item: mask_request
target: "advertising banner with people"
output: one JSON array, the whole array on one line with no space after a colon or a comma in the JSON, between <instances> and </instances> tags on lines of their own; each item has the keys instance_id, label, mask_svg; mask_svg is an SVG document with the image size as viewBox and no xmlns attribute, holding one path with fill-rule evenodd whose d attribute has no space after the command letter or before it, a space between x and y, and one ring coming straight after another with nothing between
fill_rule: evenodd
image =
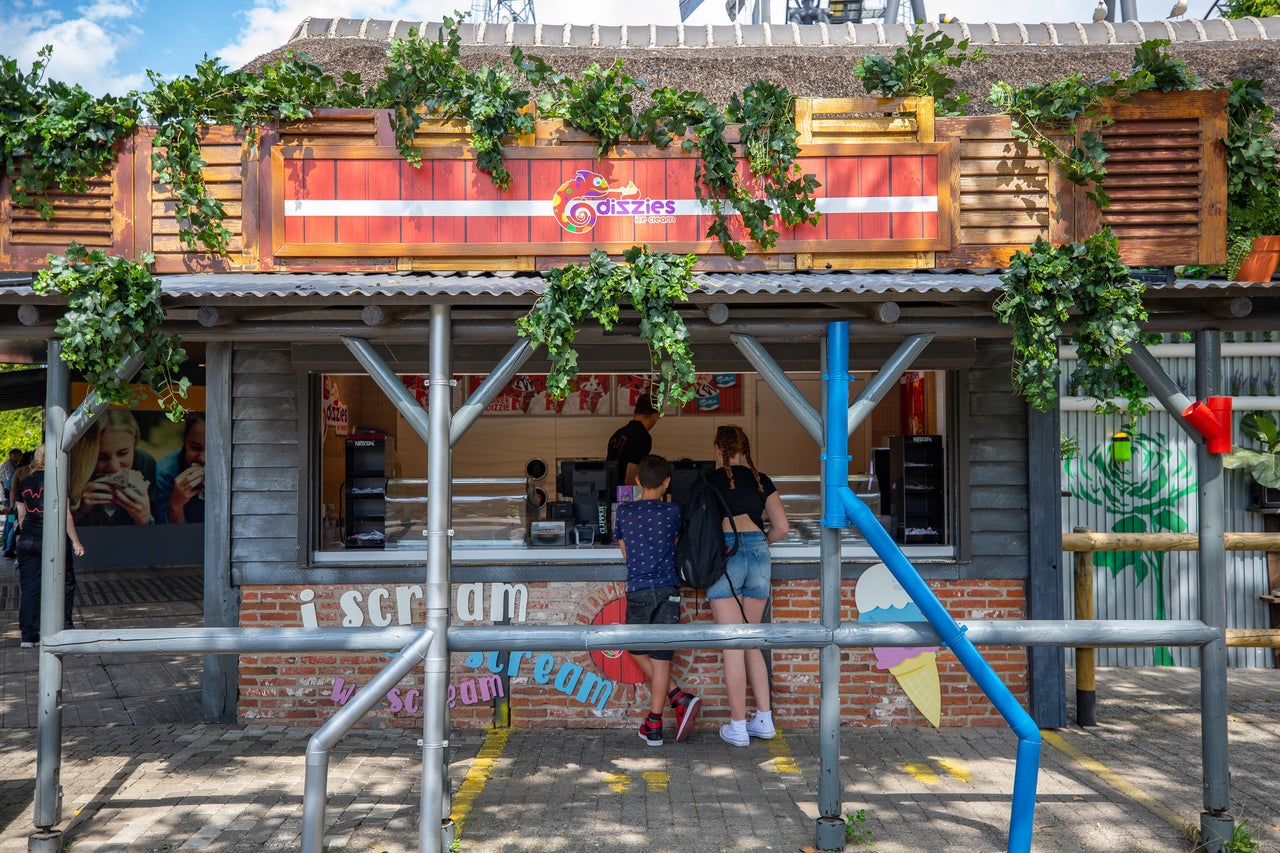
<instances>
[{"instance_id":1,"label":"advertising banner with people","mask_svg":"<svg viewBox=\"0 0 1280 853\"><path fill-rule=\"evenodd\" d=\"M134 409L112 408L103 413L71 449L68 486L71 515L86 541L86 566L198 564L202 560L205 512L205 420L203 411L189 410L181 421L171 421L161 409L145 399ZM197 399L186 400L203 406L203 388Z\"/></svg>"}]
</instances>

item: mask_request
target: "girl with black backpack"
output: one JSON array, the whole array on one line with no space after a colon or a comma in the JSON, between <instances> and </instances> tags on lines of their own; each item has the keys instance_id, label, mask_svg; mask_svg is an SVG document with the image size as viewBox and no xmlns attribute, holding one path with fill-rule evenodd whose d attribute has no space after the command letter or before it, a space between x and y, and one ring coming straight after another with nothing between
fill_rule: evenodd
<instances>
[{"instance_id":1,"label":"girl with black backpack","mask_svg":"<svg viewBox=\"0 0 1280 853\"><path fill-rule=\"evenodd\" d=\"M769 600L771 584L770 544L786 537L790 526L779 493L770 478L755 467L746 433L737 424L718 427L713 444L718 468L707 476L710 484L721 494L732 515L723 522L727 548L738 547L728 560L726 574L708 588L707 596L715 622L726 624L760 623ZM747 747L751 737L767 739L775 736L768 671L761 649L724 649L723 654L724 676L731 720L720 728L721 738L734 746ZM749 682L757 709L749 722L746 717L746 690Z\"/></svg>"}]
</instances>

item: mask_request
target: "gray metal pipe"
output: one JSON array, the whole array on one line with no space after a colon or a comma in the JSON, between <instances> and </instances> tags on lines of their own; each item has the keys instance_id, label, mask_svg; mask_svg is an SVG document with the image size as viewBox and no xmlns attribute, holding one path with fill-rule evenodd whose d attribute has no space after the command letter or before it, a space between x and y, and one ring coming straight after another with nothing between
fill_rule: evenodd
<instances>
[{"instance_id":1,"label":"gray metal pipe","mask_svg":"<svg viewBox=\"0 0 1280 853\"><path fill-rule=\"evenodd\" d=\"M68 417L62 433L60 448L68 452L86 432L92 424L108 407L109 403L102 401L96 390L90 392L80 406ZM145 360L142 353L138 352L128 357L115 372L117 378L126 383L132 380L141 368Z\"/></svg>"},{"instance_id":2,"label":"gray metal pipe","mask_svg":"<svg viewBox=\"0 0 1280 853\"><path fill-rule=\"evenodd\" d=\"M434 640L434 634L428 629L424 629L385 667L333 714L308 740L306 751L301 850L305 853L321 853L324 831L329 753L338 740L378 704L384 699L385 695L424 659L428 648ZM431 698L424 696L424 703Z\"/></svg>"},{"instance_id":3,"label":"gray metal pipe","mask_svg":"<svg viewBox=\"0 0 1280 853\"><path fill-rule=\"evenodd\" d=\"M427 515L428 563L425 587L426 626L437 638L425 657L423 692L424 697L423 732L423 760L419 836L420 850L424 853L440 853L442 846L442 829L448 816L446 775L447 765L447 695L450 660L448 643L451 564L450 520L452 483L451 448L449 438L452 384L450 308L433 303L431 310L429 385L428 498Z\"/></svg>"},{"instance_id":4,"label":"gray metal pipe","mask_svg":"<svg viewBox=\"0 0 1280 853\"><path fill-rule=\"evenodd\" d=\"M448 644L451 651L578 651L656 648L817 648L833 641L842 648L937 646L941 637L926 623L843 623L833 630L816 623L785 623L742 625L695 624L663 626L603 625L563 626L493 625L449 627ZM59 655L199 653L255 653L384 652L404 648L421 630L409 626L390 628L287 628L273 629L219 628L79 630L58 632L45 641L50 652ZM970 640L978 646L1091 646L1100 647L1201 646L1225 637L1224 629L1193 620L973 620L960 622Z\"/></svg>"},{"instance_id":5,"label":"gray metal pipe","mask_svg":"<svg viewBox=\"0 0 1280 853\"><path fill-rule=\"evenodd\" d=\"M449 425L449 446L453 448L534 352L534 348L528 340L522 339L514 345L474 392L453 415Z\"/></svg>"},{"instance_id":6,"label":"gray metal pipe","mask_svg":"<svg viewBox=\"0 0 1280 853\"><path fill-rule=\"evenodd\" d=\"M1182 416L1182 412L1194 401L1182 392L1152 354L1140 343L1134 343L1131 352L1124 357L1126 362L1143 381L1179 426L1198 447L1205 444L1205 437ZM1198 384L1197 388L1204 388Z\"/></svg>"},{"instance_id":7,"label":"gray metal pipe","mask_svg":"<svg viewBox=\"0 0 1280 853\"><path fill-rule=\"evenodd\" d=\"M61 754L63 665L61 659L46 648L43 639L58 632L64 623L69 463L67 452L61 447L67 417L70 385L68 371L61 358L61 346L57 340L49 342L46 382L44 513L41 559L41 605L39 617L42 638L38 670L37 766L33 821L38 830L47 831L61 821L62 792L60 782Z\"/></svg>"},{"instance_id":8,"label":"gray metal pipe","mask_svg":"<svg viewBox=\"0 0 1280 853\"><path fill-rule=\"evenodd\" d=\"M362 338L343 336L342 342L362 366L399 413L419 437L426 443L429 433L427 413L403 384L395 373L376 352L370 343Z\"/></svg>"},{"instance_id":9,"label":"gray metal pipe","mask_svg":"<svg viewBox=\"0 0 1280 853\"><path fill-rule=\"evenodd\" d=\"M1201 713L1204 812L1201 822L1201 843L1211 852L1231 841L1233 819L1230 812L1227 707L1227 654L1224 639L1206 645L1201 652ZM1225 500L1222 455L1208 452L1206 444L1199 444L1197 450L1199 527L1198 556L1199 614L1204 625L1225 629L1227 625L1226 563L1224 538L1225 524ZM1221 357L1219 332L1197 332L1196 337L1196 393L1203 398L1213 396L1221 389Z\"/></svg>"},{"instance_id":10,"label":"gray metal pipe","mask_svg":"<svg viewBox=\"0 0 1280 853\"><path fill-rule=\"evenodd\" d=\"M735 333L730 335L730 340L764 379L818 446L823 444L823 431L822 420L817 411L808 401L790 379L755 338L746 334Z\"/></svg>"},{"instance_id":11,"label":"gray metal pipe","mask_svg":"<svg viewBox=\"0 0 1280 853\"><path fill-rule=\"evenodd\" d=\"M898 382L904 373L935 337L932 333L914 335L903 342L862 391L848 410L848 432L850 436L857 429Z\"/></svg>"},{"instance_id":12,"label":"gray metal pipe","mask_svg":"<svg viewBox=\"0 0 1280 853\"><path fill-rule=\"evenodd\" d=\"M816 846L820 850L843 850L845 843L844 822L842 816L842 786L839 778L840 754L840 648L834 641L834 632L840 626L841 548L840 529L823 525L820 535L819 614L822 627L832 632L831 640L819 649L819 764L817 784L818 814L815 831ZM847 441L837 448L828 447L836 432L826 428L844 415L844 411L833 411L834 406L847 407L849 383L847 370L840 370L845 375L835 376L830 357L832 338L829 332L819 348L822 374L820 458L826 459L829 453L847 454ZM820 518L829 518L831 509L827 504L835 490L830 488L828 466L822 465L820 491L821 495ZM832 381L841 383L840 392L833 394ZM841 337L837 344L847 348L847 338ZM840 361L847 368L847 352Z\"/></svg>"}]
</instances>

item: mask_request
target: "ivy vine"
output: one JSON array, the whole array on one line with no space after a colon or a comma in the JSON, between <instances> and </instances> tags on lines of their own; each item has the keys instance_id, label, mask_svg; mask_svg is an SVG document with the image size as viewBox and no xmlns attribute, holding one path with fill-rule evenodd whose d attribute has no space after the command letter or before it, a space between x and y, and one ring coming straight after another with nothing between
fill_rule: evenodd
<instances>
[{"instance_id":1,"label":"ivy vine","mask_svg":"<svg viewBox=\"0 0 1280 853\"><path fill-rule=\"evenodd\" d=\"M176 370L187 358L178 335L164 335L158 331L164 319L159 283L143 265L153 263L152 255L144 254L140 263L86 248L73 242L63 256L49 255L49 267L39 272L32 286L39 293L57 292L67 297L67 309L54 328L61 338L62 360L71 369L79 371L101 399L110 404L131 405L137 401L135 390L115 373L123 361L137 352L144 356L140 379L151 387L172 421L179 422L186 412L181 404L190 386L189 378L176 376Z\"/></svg>"},{"instance_id":2,"label":"ivy vine","mask_svg":"<svg viewBox=\"0 0 1280 853\"><path fill-rule=\"evenodd\" d=\"M986 60L987 55L980 45L969 51L969 39L957 41L939 29L929 33L917 29L908 35L906 46L898 48L892 57L867 55L855 64L853 72L868 92L891 98L928 96L933 98L936 115L962 115L964 106L969 100L968 94L955 92L956 81L942 69L959 67L966 62Z\"/></svg>"},{"instance_id":3,"label":"ivy vine","mask_svg":"<svg viewBox=\"0 0 1280 853\"><path fill-rule=\"evenodd\" d=\"M1079 72L1049 83L1034 83L1017 90L1001 80L992 86L988 101L1012 117L1011 127L1014 137L1037 149L1051 165L1057 164L1069 180L1085 189L1087 195L1100 208L1108 208L1110 200L1102 185L1106 174L1105 163L1107 156L1099 129L1113 123L1104 110L1108 103L1127 100L1137 93L1147 91L1167 92L1199 88L1200 79L1189 72L1184 61L1167 56L1161 49L1169 44L1169 40L1151 40L1142 43L1135 51L1132 74L1124 78L1114 71L1100 81L1088 81ZM1055 131L1072 135L1076 141L1066 150L1050 137ZM1088 121L1091 127L1080 132L1077 122Z\"/></svg>"},{"instance_id":4,"label":"ivy vine","mask_svg":"<svg viewBox=\"0 0 1280 853\"><path fill-rule=\"evenodd\" d=\"M1120 411L1111 398L1118 397L1125 401L1124 411L1135 417L1147 411L1145 385L1123 359L1136 343L1152 342L1139 328L1148 316L1141 302L1146 286L1134 278L1119 256L1118 242L1110 229L1106 228L1082 241L1056 246L1039 237L1026 252L1016 252L1001 277L1004 288L994 307L995 317L1013 328L1013 387L1033 408L1049 412L1057 403L1060 374L1058 342L1075 309L1075 328L1070 337L1077 349L1077 363L1069 381L1080 395L1096 398L1098 413Z\"/></svg>"},{"instance_id":5,"label":"ivy vine","mask_svg":"<svg viewBox=\"0 0 1280 853\"><path fill-rule=\"evenodd\" d=\"M44 219L52 218L54 209L46 194L54 188L70 194L87 191L88 179L107 172L115 161L117 143L136 131L138 116L137 102L127 97L96 98L82 87L43 79L52 50L47 46L41 49L29 72L24 73L15 60L0 56L0 174L13 175L10 194L16 205L34 207Z\"/></svg>"},{"instance_id":6,"label":"ivy vine","mask_svg":"<svg viewBox=\"0 0 1280 853\"><path fill-rule=\"evenodd\" d=\"M201 156L201 134L210 125L227 124L246 134L251 146L259 129L273 119L293 120L311 117L314 107L355 107L362 103L358 75L345 75L341 84L308 59L289 50L285 58L267 66L260 75L229 70L216 59L207 59L198 64L194 74L168 80L148 70L153 89L139 96L147 114L157 127L152 150L152 165L157 182L169 186L176 197L180 240L190 248L201 246L213 253L226 254L231 234L224 226L225 210L221 201L208 195L202 171L207 162Z\"/></svg>"},{"instance_id":7,"label":"ivy vine","mask_svg":"<svg viewBox=\"0 0 1280 853\"><path fill-rule=\"evenodd\" d=\"M391 109L397 145L402 155L414 166L421 166L421 151L414 145L414 137L422 122L433 116L465 121L470 127L478 167L490 175L495 185L505 190L512 178L502 159L502 141L503 135L532 133L535 119L528 109L530 92L517 88L514 76L501 66L489 65L478 71L467 70L460 61L461 45L458 19L446 15L436 40L421 39L412 31L409 39L392 39L385 78L369 92L366 106Z\"/></svg>"},{"instance_id":8,"label":"ivy vine","mask_svg":"<svg viewBox=\"0 0 1280 853\"><path fill-rule=\"evenodd\" d=\"M650 252L647 246L635 246L623 253L624 264L616 264L604 251L594 250L586 261L548 270L543 275L548 284L530 311L516 323L519 334L546 348L550 364L547 392L553 399L565 399L578 370L578 354L572 343L584 319L594 317L605 330L611 330L619 320L620 306L626 301L639 314L639 333L649 346L652 372L656 378L655 407L689 402L695 393L695 369L687 329L677 307L697 286L691 275L697 256Z\"/></svg>"}]
</instances>

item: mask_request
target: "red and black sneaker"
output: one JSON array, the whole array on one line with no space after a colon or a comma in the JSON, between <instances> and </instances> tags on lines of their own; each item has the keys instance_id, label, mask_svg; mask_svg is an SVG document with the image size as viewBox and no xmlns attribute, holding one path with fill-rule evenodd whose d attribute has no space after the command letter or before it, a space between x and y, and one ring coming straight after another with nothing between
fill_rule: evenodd
<instances>
[{"instance_id":1,"label":"red and black sneaker","mask_svg":"<svg viewBox=\"0 0 1280 853\"><path fill-rule=\"evenodd\" d=\"M664 745L662 726L660 719L656 721L646 718L639 729L638 733L640 738L648 745L652 747L659 747Z\"/></svg>"},{"instance_id":2,"label":"red and black sneaker","mask_svg":"<svg viewBox=\"0 0 1280 853\"><path fill-rule=\"evenodd\" d=\"M692 732L700 709L701 701L698 697L682 690L670 703L675 710L677 719L676 741L681 742L687 739Z\"/></svg>"}]
</instances>

